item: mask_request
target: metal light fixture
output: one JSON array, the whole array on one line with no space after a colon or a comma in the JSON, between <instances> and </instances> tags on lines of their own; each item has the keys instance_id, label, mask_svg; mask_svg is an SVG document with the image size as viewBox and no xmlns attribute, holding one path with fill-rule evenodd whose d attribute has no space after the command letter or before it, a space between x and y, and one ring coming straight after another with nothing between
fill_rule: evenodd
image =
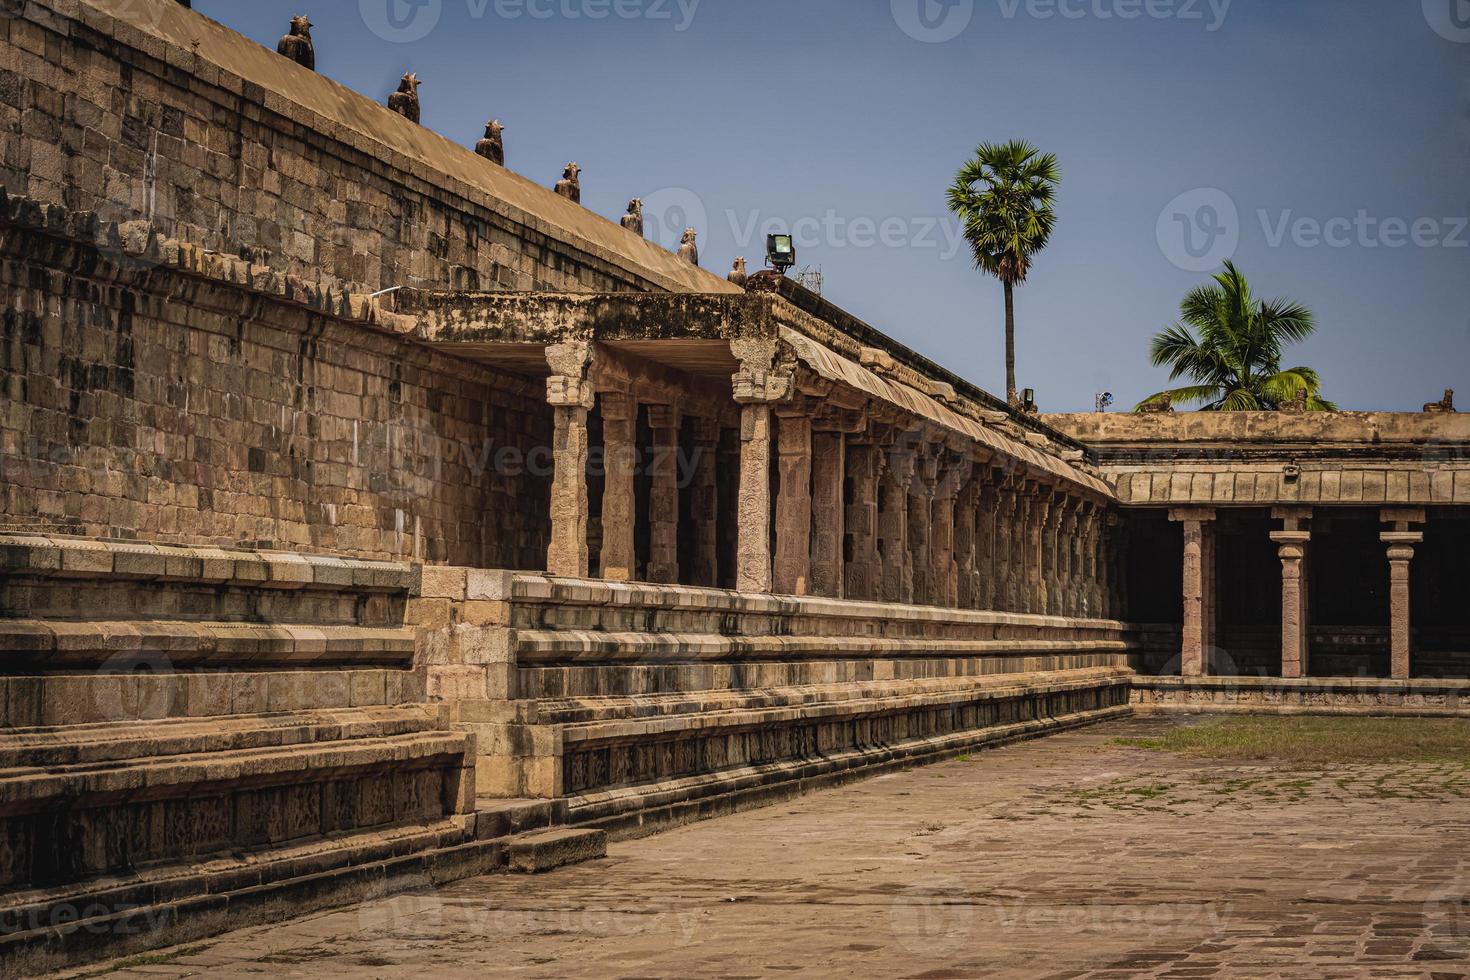
<instances>
[{"instance_id":1,"label":"metal light fixture","mask_svg":"<svg viewBox=\"0 0 1470 980\"><path fill-rule=\"evenodd\" d=\"M1022 391L1022 406L1025 411L1030 412L1034 411L1036 407L1036 394L1035 389L1027 388Z\"/></svg>"},{"instance_id":2,"label":"metal light fixture","mask_svg":"<svg viewBox=\"0 0 1470 980\"><path fill-rule=\"evenodd\" d=\"M767 260L769 265L783 276L796 265L796 251L793 238L788 234L773 234L768 236L768 249Z\"/></svg>"}]
</instances>

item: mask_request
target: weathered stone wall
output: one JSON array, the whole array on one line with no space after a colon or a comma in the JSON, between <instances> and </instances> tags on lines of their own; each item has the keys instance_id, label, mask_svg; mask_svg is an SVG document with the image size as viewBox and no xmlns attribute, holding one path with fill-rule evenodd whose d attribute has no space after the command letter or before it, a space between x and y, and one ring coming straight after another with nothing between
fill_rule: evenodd
<instances>
[{"instance_id":1,"label":"weathered stone wall","mask_svg":"<svg viewBox=\"0 0 1470 980\"><path fill-rule=\"evenodd\" d=\"M550 443L550 414L538 385L429 351L341 309L345 298L217 256L207 264L196 250L154 246L141 257L97 248L90 240L109 237L82 216L0 198L0 521L9 528L189 544L259 544L369 557L407 557L495 567L543 568L547 520L545 479L527 464L527 452Z\"/></svg>"},{"instance_id":2,"label":"weathered stone wall","mask_svg":"<svg viewBox=\"0 0 1470 980\"><path fill-rule=\"evenodd\" d=\"M99 213L110 221L148 220L164 235L232 254L245 254L287 273L379 289L393 287L586 290L665 289L717 292L734 288L609 222L387 110L376 102L291 62L172 0L8 0L0 9L0 126L5 132L0 182L10 193Z\"/></svg>"}]
</instances>

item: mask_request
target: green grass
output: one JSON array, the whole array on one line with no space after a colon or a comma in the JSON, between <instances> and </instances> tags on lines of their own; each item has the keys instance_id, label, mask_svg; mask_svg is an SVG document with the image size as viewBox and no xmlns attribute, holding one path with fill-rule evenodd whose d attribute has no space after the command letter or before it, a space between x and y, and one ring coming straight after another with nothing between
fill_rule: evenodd
<instances>
[{"instance_id":1,"label":"green grass","mask_svg":"<svg viewBox=\"0 0 1470 980\"><path fill-rule=\"evenodd\" d=\"M1346 763L1451 763L1470 766L1470 721L1402 718L1330 717L1283 716L1279 717L1233 717L1212 719L1195 725L1177 728L1157 738L1118 738L1115 744L1194 757L1242 762L1280 763L1294 765L1324 765Z\"/></svg>"},{"instance_id":2,"label":"green grass","mask_svg":"<svg viewBox=\"0 0 1470 980\"><path fill-rule=\"evenodd\" d=\"M94 971L78 975L74 980L87 980L112 973L141 967L167 965L179 959L199 954L210 948L211 943L184 947L166 952L142 954L118 961Z\"/></svg>"}]
</instances>

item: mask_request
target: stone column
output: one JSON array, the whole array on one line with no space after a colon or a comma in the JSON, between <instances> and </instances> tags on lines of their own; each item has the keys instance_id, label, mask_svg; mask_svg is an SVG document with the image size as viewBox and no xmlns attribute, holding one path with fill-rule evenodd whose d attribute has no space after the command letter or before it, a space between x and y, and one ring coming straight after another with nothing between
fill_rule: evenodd
<instances>
[{"instance_id":1,"label":"stone column","mask_svg":"<svg viewBox=\"0 0 1470 980\"><path fill-rule=\"evenodd\" d=\"M941 451L936 460L938 471L934 489L931 516L931 584L933 604L945 608L956 608L958 604L958 580L956 560L957 546L956 542L957 504L959 493L967 485L970 465L969 460L953 452Z\"/></svg>"},{"instance_id":2,"label":"stone column","mask_svg":"<svg viewBox=\"0 0 1470 980\"><path fill-rule=\"evenodd\" d=\"M1394 530L1382 532L1380 539L1387 547L1387 554L1390 564L1390 637L1391 675L1393 679L1409 680L1412 675L1412 664L1411 565L1418 545L1424 541L1424 533L1411 530L1414 524L1423 525L1426 520L1425 511L1418 509L1384 509L1381 516L1384 523L1392 526Z\"/></svg>"},{"instance_id":3,"label":"stone column","mask_svg":"<svg viewBox=\"0 0 1470 980\"><path fill-rule=\"evenodd\" d=\"M1305 560L1312 533L1304 530L1270 532L1272 540L1277 543L1282 569L1282 646L1281 673L1283 678L1294 679L1309 676L1309 625L1306 605Z\"/></svg>"},{"instance_id":4,"label":"stone column","mask_svg":"<svg viewBox=\"0 0 1470 980\"><path fill-rule=\"evenodd\" d=\"M614 581L629 581L633 579L636 567L635 542L636 507L635 499L637 403L630 395L617 392L603 392L599 397L603 420L605 485L602 507L603 540L602 545L602 578Z\"/></svg>"},{"instance_id":5,"label":"stone column","mask_svg":"<svg viewBox=\"0 0 1470 980\"><path fill-rule=\"evenodd\" d=\"M909 505L909 548L911 559L913 587L913 602L920 605L935 605L932 545L932 518L937 477L937 459L932 447L926 446L915 453L916 473L910 486Z\"/></svg>"},{"instance_id":6,"label":"stone column","mask_svg":"<svg viewBox=\"0 0 1470 980\"><path fill-rule=\"evenodd\" d=\"M1023 610L1031 614L1045 614L1047 598L1042 565L1044 532L1051 508L1050 491L1034 484L1027 489L1027 519L1025 523L1024 551Z\"/></svg>"},{"instance_id":7,"label":"stone column","mask_svg":"<svg viewBox=\"0 0 1470 980\"><path fill-rule=\"evenodd\" d=\"M770 474L771 454L772 405L788 397L792 389L792 377L774 371L776 344L775 339L756 338L731 341L731 350L742 366L733 379L734 398L741 406L741 439L740 488L738 505L737 590L751 592L770 592L772 582Z\"/></svg>"},{"instance_id":8,"label":"stone column","mask_svg":"<svg viewBox=\"0 0 1470 980\"><path fill-rule=\"evenodd\" d=\"M688 469L683 475L690 479L690 515L694 524L686 532L693 537L692 566L687 573L687 580L694 585L713 588L719 585L719 508L717 478L717 468L720 427L718 419L698 418L691 429L692 441L682 465Z\"/></svg>"},{"instance_id":9,"label":"stone column","mask_svg":"<svg viewBox=\"0 0 1470 980\"><path fill-rule=\"evenodd\" d=\"M1208 526L1215 518L1214 510L1189 508L1170 512L1170 520L1182 523L1184 528L1183 621L1181 652L1181 675L1187 677L1205 676L1207 670L1207 654L1205 614L1206 579L1204 567Z\"/></svg>"},{"instance_id":10,"label":"stone column","mask_svg":"<svg viewBox=\"0 0 1470 980\"><path fill-rule=\"evenodd\" d=\"M1081 551L1079 547L1083 530L1083 516L1085 505L1075 498L1066 497L1058 527L1057 567L1055 576L1059 600L1056 605L1057 615L1075 617L1081 614L1083 591L1085 587L1080 561Z\"/></svg>"},{"instance_id":11,"label":"stone column","mask_svg":"<svg viewBox=\"0 0 1470 980\"><path fill-rule=\"evenodd\" d=\"M904 445L887 447L883 455L883 468L879 513L879 546L882 575L880 586L880 597L883 601L909 603L914 601L913 570L909 548L909 493L916 474L912 447Z\"/></svg>"},{"instance_id":12,"label":"stone column","mask_svg":"<svg viewBox=\"0 0 1470 980\"><path fill-rule=\"evenodd\" d=\"M1000 580L1000 564L998 556L997 533L999 506L999 493L991 471L982 474L978 497L977 518L977 561L978 571L977 592L978 608L984 610L997 610L1001 608L998 587Z\"/></svg>"},{"instance_id":13,"label":"stone column","mask_svg":"<svg viewBox=\"0 0 1470 980\"><path fill-rule=\"evenodd\" d=\"M589 574L588 526L589 522L589 501L586 475L589 455L588 413L594 403L595 391L586 377L594 356L591 342L572 341L548 347L545 355L552 372L547 383L547 399L553 410L554 431L553 440L554 469L551 496L551 532L547 558L547 570L550 575L584 578Z\"/></svg>"},{"instance_id":14,"label":"stone column","mask_svg":"<svg viewBox=\"0 0 1470 980\"><path fill-rule=\"evenodd\" d=\"M978 562L979 556L978 533L979 517L978 513L981 481L979 477L972 472L956 499L954 532L956 581L955 586L955 604L962 609L979 609L979 581Z\"/></svg>"},{"instance_id":15,"label":"stone column","mask_svg":"<svg viewBox=\"0 0 1470 980\"><path fill-rule=\"evenodd\" d=\"M846 437L844 432L825 429L812 433L812 463L811 594L834 598L843 598L845 594L844 542L846 533L845 528Z\"/></svg>"},{"instance_id":16,"label":"stone column","mask_svg":"<svg viewBox=\"0 0 1470 980\"><path fill-rule=\"evenodd\" d=\"M997 535L999 568L998 604L1001 611L1020 612L1023 608L1020 604L1023 560L1020 547L1025 513L1019 488L1014 481L1008 481L1000 492L1000 511L997 518Z\"/></svg>"},{"instance_id":17,"label":"stone column","mask_svg":"<svg viewBox=\"0 0 1470 980\"><path fill-rule=\"evenodd\" d=\"M852 490L852 499L846 510L845 521L846 536L851 545L851 561L847 564L845 592L846 597L859 600L874 600L879 598L878 584L881 576L878 549L878 487L881 474L880 449L869 442L857 441L847 447L847 468Z\"/></svg>"},{"instance_id":18,"label":"stone column","mask_svg":"<svg viewBox=\"0 0 1470 980\"><path fill-rule=\"evenodd\" d=\"M649 556L647 576L651 583L678 584L680 580L679 557L680 514L679 491L680 413L676 406L668 405L651 405L648 409L648 419L653 435L652 454L648 465L651 481L649 501Z\"/></svg>"},{"instance_id":19,"label":"stone column","mask_svg":"<svg viewBox=\"0 0 1470 980\"><path fill-rule=\"evenodd\" d=\"M808 595L811 591L812 501L812 421L802 405L788 405L777 411L778 466L780 475L779 492L776 507L776 534L774 572L774 592L787 595Z\"/></svg>"}]
</instances>

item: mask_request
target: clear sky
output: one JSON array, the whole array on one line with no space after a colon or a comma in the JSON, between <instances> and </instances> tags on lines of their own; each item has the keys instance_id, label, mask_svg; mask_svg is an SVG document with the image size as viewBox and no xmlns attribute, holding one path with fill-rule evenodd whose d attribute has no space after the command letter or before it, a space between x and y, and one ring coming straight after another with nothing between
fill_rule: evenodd
<instances>
[{"instance_id":1,"label":"clear sky","mask_svg":"<svg viewBox=\"0 0 1470 980\"><path fill-rule=\"evenodd\" d=\"M1019 375L1047 411L1091 410L1094 393L1109 389L1127 406L1166 385L1166 373L1148 365L1148 338L1175 318L1180 297L1232 254L1261 293L1297 298L1318 313L1319 335L1286 358L1320 369L1327 396L1352 409L1415 410L1450 386L1470 393L1470 0L251 0L194 0L195 8L272 47L296 12L313 18L319 71L371 97L385 98L406 69L421 75L424 125L471 145L492 116L505 122L509 167L550 186L570 159L584 166L584 205L615 220L633 195L649 201L649 233L664 240L687 223L699 225L703 265L723 275L737 253L762 266L766 223L791 225L801 237L801 261L822 267L826 297L993 392L1004 390L1001 288L975 271L945 208L944 190L977 142L1025 138L1058 155L1063 173L1057 233L1018 295Z\"/></svg>"}]
</instances>

